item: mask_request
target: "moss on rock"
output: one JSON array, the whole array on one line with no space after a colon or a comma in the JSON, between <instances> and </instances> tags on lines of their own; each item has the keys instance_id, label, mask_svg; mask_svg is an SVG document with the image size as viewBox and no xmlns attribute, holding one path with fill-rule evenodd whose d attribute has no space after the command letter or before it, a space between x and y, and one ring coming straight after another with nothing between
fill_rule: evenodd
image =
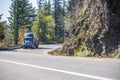
<instances>
[{"instance_id":1,"label":"moss on rock","mask_svg":"<svg viewBox=\"0 0 120 80\"><path fill-rule=\"evenodd\" d=\"M94 56L111 57L119 57L120 55L119 56L120 51L117 50L120 48L120 27L120 1L118 0L71 0L71 21L72 25L71 26L70 36L69 37L65 42L62 49L61 49L60 53L62 53L65 55L71 55L71 54L75 56Z\"/></svg>"}]
</instances>

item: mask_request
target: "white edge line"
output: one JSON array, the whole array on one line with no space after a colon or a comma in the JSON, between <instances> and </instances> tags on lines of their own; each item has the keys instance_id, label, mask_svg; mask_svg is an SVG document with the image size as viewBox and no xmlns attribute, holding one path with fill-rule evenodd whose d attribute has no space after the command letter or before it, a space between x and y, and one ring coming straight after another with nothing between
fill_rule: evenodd
<instances>
[{"instance_id":1,"label":"white edge line","mask_svg":"<svg viewBox=\"0 0 120 80\"><path fill-rule=\"evenodd\" d=\"M112 79L100 77L91 75L84 74L75 72L68 71L57 69L56 69L45 67L34 65L28 64L17 62L6 60L0 59L1 62L5 62L14 64L26 66L34 68L42 69L56 72L64 73L72 75L85 77L99 80L114 80L116 79Z\"/></svg>"}]
</instances>

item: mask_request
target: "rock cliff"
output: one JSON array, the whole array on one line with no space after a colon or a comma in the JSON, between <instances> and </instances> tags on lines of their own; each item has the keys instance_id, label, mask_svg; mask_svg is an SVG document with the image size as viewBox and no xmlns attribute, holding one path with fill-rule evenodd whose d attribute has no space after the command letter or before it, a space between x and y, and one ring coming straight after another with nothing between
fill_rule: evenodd
<instances>
[{"instance_id":1,"label":"rock cliff","mask_svg":"<svg viewBox=\"0 0 120 80\"><path fill-rule=\"evenodd\" d=\"M113 54L120 53L119 48L120 50L120 4L120 0L71 0L71 20L72 26L70 27L71 33L70 31L70 35L65 42L63 46L62 53L66 54L67 55L84 56L96 56L94 55L101 56L109 56Z\"/></svg>"},{"instance_id":2,"label":"rock cliff","mask_svg":"<svg viewBox=\"0 0 120 80\"><path fill-rule=\"evenodd\" d=\"M72 25L70 27L70 34L69 36L64 43L63 48L61 49L55 50L53 53L57 54L58 53L61 55L78 56L92 56L109 57L113 57L117 55L117 57L120 57L120 4L120 0L72 0L70 1L71 7L71 13L70 11L71 17L71 21Z\"/></svg>"}]
</instances>

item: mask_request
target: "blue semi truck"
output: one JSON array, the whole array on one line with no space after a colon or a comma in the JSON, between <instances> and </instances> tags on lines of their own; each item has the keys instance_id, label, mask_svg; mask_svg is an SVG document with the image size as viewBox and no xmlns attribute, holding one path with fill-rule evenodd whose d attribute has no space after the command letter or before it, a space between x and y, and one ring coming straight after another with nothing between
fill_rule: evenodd
<instances>
[{"instance_id":1,"label":"blue semi truck","mask_svg":"<svg viewBox=\"0 0 120 80\"><path fill-rule=\"evenodd\" d=\"M37 41L34 37L34 34L31 32L27 32L29 33L25 33L24 36L24 42L23 47L24 49L29 48L33 48L31 49L35 48L38 48L38 39Z\"/></svg>"}]
</instances>

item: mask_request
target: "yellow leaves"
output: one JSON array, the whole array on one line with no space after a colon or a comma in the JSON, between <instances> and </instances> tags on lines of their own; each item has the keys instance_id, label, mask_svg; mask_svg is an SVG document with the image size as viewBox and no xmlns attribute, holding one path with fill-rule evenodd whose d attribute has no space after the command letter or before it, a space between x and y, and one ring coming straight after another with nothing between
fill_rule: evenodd
<instances>
[{"instance_id":1,"label":"yellow leaves","mask_svg":"<svg viewBox=\"0 0 120 80\"><path fill-rule=\"evenodd\" d=\"M45 19L46 22L48 27L54 27L55 26L55 22L52 16L50 15L51 16L46 16Z\"/></svg>"},{"instance_id":2,"label":"yellow leaves","mask_svg":"<svg viewBox=\"0 0 120 80\"><path fill-rule=\"evenodd\" d=\"M33 22L32 31L36 39L37 37L38 39L38 34L39 28L37 22L35 22L37 21Z\"/></svg>"},{"instance_id":3,"label":"yellow leaves","mask_svg":"<svg viewBox=\"0 0 120 80\"><path fill-rule=\"evenodd\" d=\"M18 44L21 45L23 44L24 40L24 34L29 31L25 29L20 29L19 32L19 40Z\"/></svg>"},{"instance_id":4,"label":"yellow leaves","mask_svg":"<svg viewBox=\"0 0 120 80\"><path fill-rule=\"evenodd\" d=\"M0 47L4 47L4 41L2 40L0 40Z\"/></svg>"},{"instance_id":5,"label":"yellow leaves","mask_svg":"<svg viewBox=\"0 0 120 80\"><path fill-rule=\"evenodd\" d=\"M46 41L52 39L52 35L51 34L48 34L48 32L51 32L51 29L53 30L54 27L55 26L55 21L54 18L52 17L52 15L46 15L46 12L44 10L40 10L37 15L36 21L33 22L32 31L35 36L35 38L39 38L40 40L41 36L40 35L42 35L42 39L44 37L46 39ZM50 30L50 31L49 31ZM46 33L47 33L47 34ZM47 39L46 38L47 38ZM45 41L45 40L44 41Z\"/></svg>"},{"instance_id":6,"label":"yellow leaves","mask_svg":"<svg viewBox=\"0 0 120 80\"><path fill-rule=\"evenodd\" d=\"M48 34L46 34L47 39L50 40L52 39L52 34L51 36L48 32Z\"/></svg>"}]
</instances>

